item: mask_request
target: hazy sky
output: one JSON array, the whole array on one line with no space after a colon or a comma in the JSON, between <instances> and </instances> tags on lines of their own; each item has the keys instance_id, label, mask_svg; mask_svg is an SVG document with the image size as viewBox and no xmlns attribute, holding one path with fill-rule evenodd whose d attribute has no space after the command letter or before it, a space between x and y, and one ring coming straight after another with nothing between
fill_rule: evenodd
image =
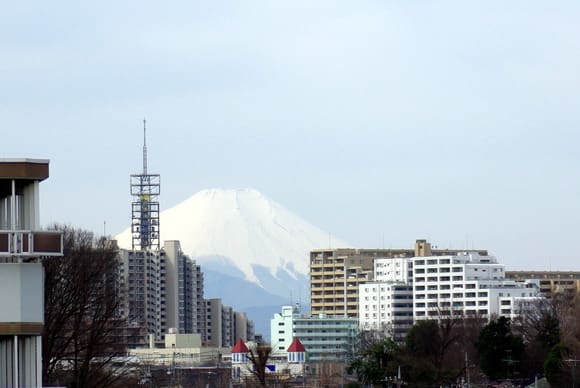
<instances>
[{"instance_id":1,"label":"hazy sky","mask_svg":"<svg viewBox=\"0 0 580 388\"><path fill-rule=\"evenodd\" d=\"M4 2L0 16L0 123L2 134L2 157L33 157L51 159L51 178L42 185L42 223L63 222L102 232L105 219L108 233L117 233L130 223L129 174L141 172L142 118L148 119L149 170L162 175L162 209L173 206L203 188L254 187L317 226L358 247L410 247L416 238L426 238L439 246L487 248L510 268L580 269L578 244L580 228L580 2L576 1L319 1L191 1Z\"/></svg>"}]
</instances>

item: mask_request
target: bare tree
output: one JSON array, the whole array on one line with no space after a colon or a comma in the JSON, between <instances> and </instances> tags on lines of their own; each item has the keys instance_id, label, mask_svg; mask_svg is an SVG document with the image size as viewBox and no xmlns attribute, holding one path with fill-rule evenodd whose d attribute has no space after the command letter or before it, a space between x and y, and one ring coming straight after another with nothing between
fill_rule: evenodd
<instances>
[{"instance_id":1,"label":"bare tree","mask_svg":"<svg viewBox=\"0 0 580 388\"><path fill-rule=\"evenodd\" d=\"M248 359L251 361L252 367L250 371L255 377L257 379L260 386L266 386L266 375L267 363L269 359L272 352L271 346L267 345L259 344L253 349L249 349Z\"/></svg>"},{"instance_id":2,"label":"bare tree","mask_svg":"<svg viewBox=\"0 0 580 388\"><path fill-rule=\"evenodd\" d=\"M97 240L91 232L70 227L54 226L63 232L64 257L47 258L43 263L45 271L45 324L43 336L43 380L45 384L65 381L69 386L84 387L112 386L123 375L112 367L116 356L124 352L125 348L114 335L116 328L124 324L119 311L120 303L117 286L118 262L117 248L114 243L103 238Z\"/></svg>"}]
</instances>

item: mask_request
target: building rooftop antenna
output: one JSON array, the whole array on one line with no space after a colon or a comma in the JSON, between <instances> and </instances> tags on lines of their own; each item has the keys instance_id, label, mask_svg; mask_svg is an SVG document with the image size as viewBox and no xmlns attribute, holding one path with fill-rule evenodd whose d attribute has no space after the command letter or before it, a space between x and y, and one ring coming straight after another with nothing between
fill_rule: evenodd
<instances>
[{"instance_id":1,"label":"building rooftop antenna","mask_svg":"<svg viewBox=\"0 0 580 388\"><path fill-rule=\"evenodd\" d=\"M147 155L146 136L146 119L143 119L143 175L147 175Z\"/></svg>"}]
</instances>

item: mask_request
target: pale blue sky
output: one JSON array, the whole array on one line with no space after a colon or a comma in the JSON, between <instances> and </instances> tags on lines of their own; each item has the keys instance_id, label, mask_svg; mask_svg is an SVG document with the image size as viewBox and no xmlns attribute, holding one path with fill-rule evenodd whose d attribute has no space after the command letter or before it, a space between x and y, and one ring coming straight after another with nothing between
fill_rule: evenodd
<instances>
[{"instance_id":1,"label":"pale blue sky","mask_svg":"<svg viewBox=\"0 0 580 388\"><path fill-rule=\"evenodd\" d=\"M310 1L272 1L4 2L0 16L0 125L3 135L3 157L39 157L51 159L51 177L42 187L42 222L64 222L101 232L104 219L111 234L128 226L130 214L129 174L141 171L141 118L148 117L150 171L162 174L162 208L168 208L204 188L254 187L321 228L359 247L382 247L392 247L411 246L415 238L427 238L439 246L487 248L510 268L580 269L576 244L580 230L580 124L580 3L576 1Z\"/></svg>"}]
</instances>

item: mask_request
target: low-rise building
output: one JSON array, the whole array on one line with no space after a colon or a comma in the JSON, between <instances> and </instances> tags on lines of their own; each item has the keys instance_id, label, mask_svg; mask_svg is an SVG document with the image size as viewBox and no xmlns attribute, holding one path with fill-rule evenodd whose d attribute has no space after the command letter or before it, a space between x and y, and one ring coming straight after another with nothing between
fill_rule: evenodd
<instances>
[{"instance_id":1,"label":"low-rise building","mask_svg":"<svg viewBox=\"0 0 580 388\"><path fill-rule=\"evenodd\" d=\"M202 347L202 339L200 333L190 334L180 334L171 330L164 337L164 344L160 347L155 347L155 343L151 342L150 347L134 349L129 350L130 361L140 365L161 366L185 368L188 367L196 367L202 365L218 365L222 360L224 355L229 354L229 348L209 347Z\"/></svg>"},{"instance_id":2,"label":"low-rise building","mask_svg":"<svg viewBox=\"0 0 580 388\"><path fill-rule=\"evenodd\" d=\"M352 357L358 332L358 321L354 318L330 316L324 314L312 315L300 314L299 306L284 306L280 314L276 313L271 321L271 338L273 353L278 355L285 354L288 347L294 338L298 338L307 351L307 358L309 362L346 360Z\"/></svg>"},{"instance_id":3,"label":"low-rise building","mask_svg":"<svg viewBox=\"0 0 580 388\"><path fill-rule=\"evenodd\" d=\"M294 338L290 344L285 350L286 356L282 357L278 356L269 358L266 372L269 375L275 375L280 379L287 382L297 377L304 377L305 372L306 350L298 338ZM254 367L248 353L252 352L256 353L256 343L248 343L247 346L241 338L237 340L231 352L232 374L232 382L235 384L242 384L245 386L252 382L249 378L254 378L252 371Z\"/></svg>"}]
</instances>

